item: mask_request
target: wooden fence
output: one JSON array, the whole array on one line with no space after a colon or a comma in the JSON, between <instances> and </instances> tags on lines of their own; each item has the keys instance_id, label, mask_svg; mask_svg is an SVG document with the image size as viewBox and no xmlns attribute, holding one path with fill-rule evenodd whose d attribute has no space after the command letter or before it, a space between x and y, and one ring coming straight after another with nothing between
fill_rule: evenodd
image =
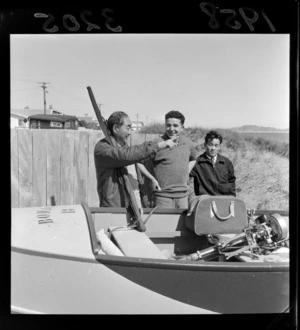
<instances>
[{"instance_id":1,"label":"wooden fence","mask_svg":"<svg viewBox=\"0 0 300 330\"><path fill-rule=\"evenodd\" d=\"M11 129L11 207L23 207L53 205L71 205L80 203L85 200L90 206L99 206L99 201L96 186L97 186L94 162L94 149L95 145L103 136L103 132L94 130L88 131L37 129ZM145 141L157 137L157 134L143 134L133 133L131 139L131 144L139 144Z\"/></svg>"}]
</instances>

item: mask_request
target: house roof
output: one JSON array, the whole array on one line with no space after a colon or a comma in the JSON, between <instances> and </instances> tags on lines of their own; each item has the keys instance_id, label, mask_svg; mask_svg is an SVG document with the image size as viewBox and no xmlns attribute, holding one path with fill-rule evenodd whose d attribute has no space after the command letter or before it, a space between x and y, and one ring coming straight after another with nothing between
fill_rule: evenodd
<instances>
[{"instance_id":1,"label":"house roof","mask_svg":"<svg viewBox=\"0 0 300 330\"><path fill-rule=\"evenodd\" d=\"M26 116L20 115L11 113L11 117L18 119L24 119L28 117Z\"/></svg>"},{"instance_id":2,"label":"house roof","mask_svg":"<svg viewBox=\"0 0 300 330\"><path fill-rule=\"evenodd\" d=\"M44 113L44 109L11 109L11 114L18 115L26 118L32 115L40 114ZM53 109L47 109L47 114L50 114L52 110Z\"/></svg>"},{"instance_id":3,"label":"house roof","mask_svg":"<svg viewBox=\"0 0 300 330\"><path fill-rule=\"evenodd\" d=\"M73 116L66 115L62 115L40 114L36 114L38 115L33 115L28 117L29 120L33 119L38 120L46 120L60 122L64 122L62 123L72 120L78 120L77 117Z\"/></svg>"}]
</instances>

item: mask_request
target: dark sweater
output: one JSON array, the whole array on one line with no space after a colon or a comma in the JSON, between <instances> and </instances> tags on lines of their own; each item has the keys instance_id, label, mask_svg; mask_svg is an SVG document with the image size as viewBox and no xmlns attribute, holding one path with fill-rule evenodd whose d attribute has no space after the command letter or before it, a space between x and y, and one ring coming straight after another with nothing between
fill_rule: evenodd
<instances>
[{"instance_id":1,"label":"dark sweater","mask_svg":"<svg viewBox=\"0 0 300 330\"><path fill-rule=\"evenodd\" d=\"M187 196L188 192L189 168L189 162L196 159L196 151L193 142L185 136L180 136L177 146L171 149L168 148L160 150L152 156L152 163L154 170L154 175L158 182L161 188L161 191L155 191L154 195L171 198L181 198ZM169 138L165 135L155 140L158 142Z\"/></svg>"}]
</instances>

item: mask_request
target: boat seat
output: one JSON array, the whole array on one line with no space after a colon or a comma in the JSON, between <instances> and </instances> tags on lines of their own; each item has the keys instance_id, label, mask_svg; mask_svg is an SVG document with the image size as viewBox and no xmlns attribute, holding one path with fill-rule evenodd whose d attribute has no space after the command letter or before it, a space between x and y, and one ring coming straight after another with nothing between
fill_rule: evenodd
<instances>
[{"instance_id":1,"label":"boat seat","mask_svg":"<svg viewBox=\"0 0 300 330\"><path fill-rule=\"evenodd\" d=\"M134 257L150 258L161 259L168 259L157 247L144 232L140 232L134 229L128 228L123 228L109 227L108 230L116 243L125 256Z\"/></svg>"}]
</instances>

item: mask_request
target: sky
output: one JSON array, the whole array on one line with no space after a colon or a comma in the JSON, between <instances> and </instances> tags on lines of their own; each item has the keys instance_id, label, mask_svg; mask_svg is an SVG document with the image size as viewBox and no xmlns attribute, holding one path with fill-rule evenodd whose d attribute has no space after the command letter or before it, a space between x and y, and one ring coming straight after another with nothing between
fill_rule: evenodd
<instances>
[{"instance_id":1,"label":"sky","mask_svg":"<svg viewBox=\"0 0 300 330\"><path fill-rule=\"evenodd\" d=\"M44 109L43 90L40 83L47 82L46 104L63 113L82 117L86 115L96 118L86 87L90 86L105 118L115 111L124 111L134 120L143 121L145 125L157 122L164 122L164 115L171 110L178 110L186 117L185 127L228 128L250 125L266 126L281 129L289 128L289 34L89 34L66 34L54 35L10 35L11 109L22 109L27 106L31 109Z\"/></svg>"}]
</instances>

